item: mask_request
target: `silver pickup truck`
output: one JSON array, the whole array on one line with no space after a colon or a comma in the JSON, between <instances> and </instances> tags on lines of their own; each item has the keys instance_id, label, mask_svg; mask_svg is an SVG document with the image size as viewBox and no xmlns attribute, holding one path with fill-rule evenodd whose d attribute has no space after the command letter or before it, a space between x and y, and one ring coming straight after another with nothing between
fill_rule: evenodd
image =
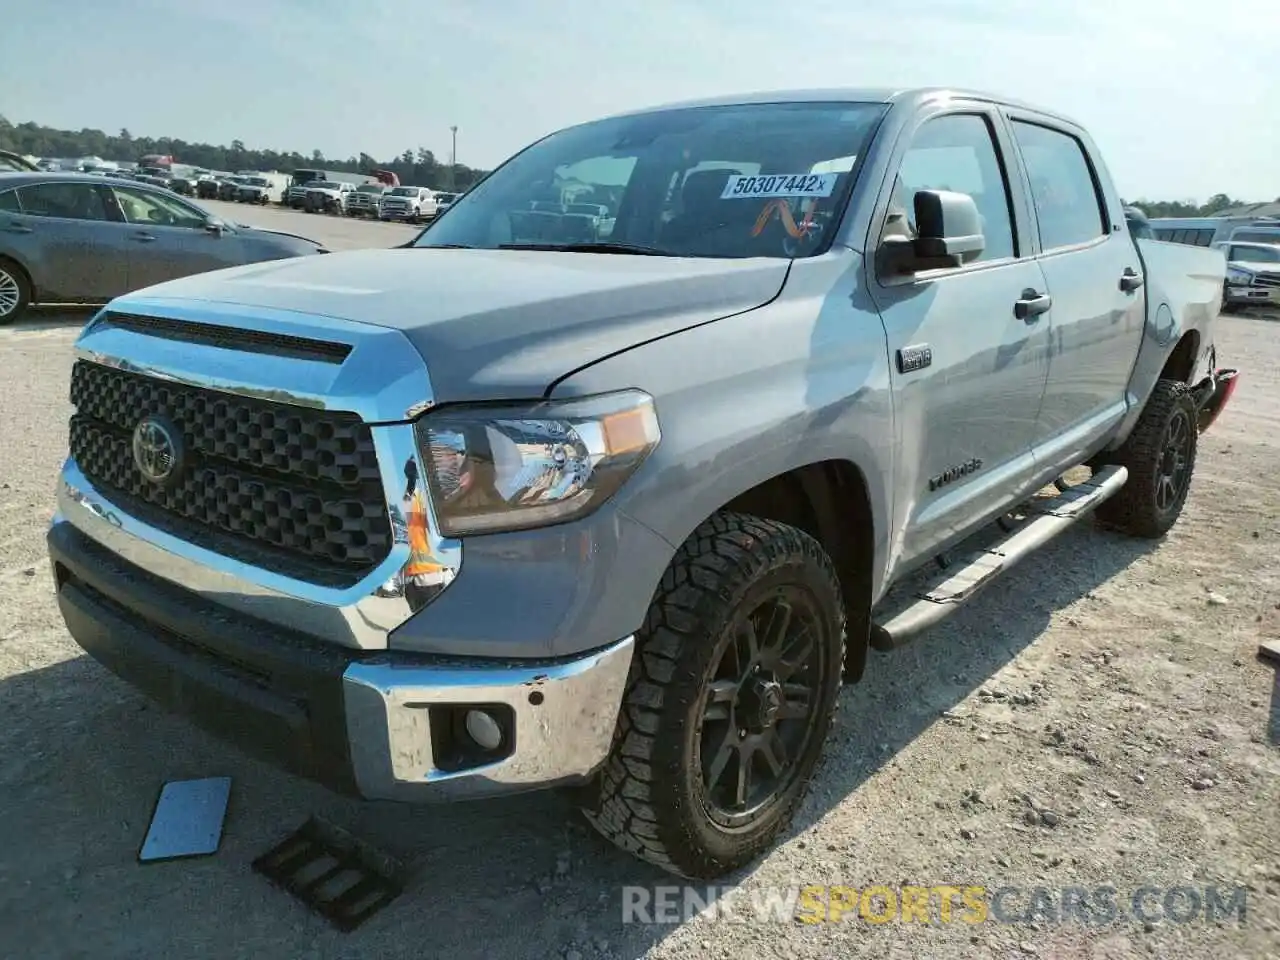
<instances>
[{"instance_id":1,"label":"silver pickup truck","mask_svg":"<svg viewBox=\"0 0 1280 960\"><path fill-rule=\"evenodd\" d=\"M73 638L96 659L155 698L250 750L357 797L406 801L449 800L556 786L571 787L591 823L624 849L685 877L716 877L752 861L786 828L817 767L842 683L860 679L870 650L892 649L953 612L1018 561L1088 514L1135 537L1160 538L1184 509L1201 433L1225 407L1238 373L1220 367L1212 335L1225 281L1223 253L1131 237L1119 197L1087 132L1066 118L1030 106L954 90L828 90L719 99L636 112L562 129L512 157L406 246L246 266L165 283L113 301L84 328L71 375L70 445L48 541L61 611ZM593 236L567 208L587 202L610 210L608 237Z\"/></svg>"}]
</instances>

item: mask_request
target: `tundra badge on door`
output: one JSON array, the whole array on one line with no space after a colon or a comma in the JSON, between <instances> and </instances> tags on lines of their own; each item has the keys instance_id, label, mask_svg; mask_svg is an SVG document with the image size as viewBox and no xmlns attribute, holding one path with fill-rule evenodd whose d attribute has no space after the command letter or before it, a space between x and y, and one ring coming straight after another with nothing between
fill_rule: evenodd
<instances>
[{"instance_id":1,"label":"tundra badge on door","mask_svg":"<svg viewBox=\"0 0 1280 960\"><path fill-rule=\"evenodd\" d=\"M949 468L938 475L930 478L929 483L930 492L936 490L976 471L982 467L983 461L978 458L973 458L965 462Z\"/></svg>"}]
</instances>

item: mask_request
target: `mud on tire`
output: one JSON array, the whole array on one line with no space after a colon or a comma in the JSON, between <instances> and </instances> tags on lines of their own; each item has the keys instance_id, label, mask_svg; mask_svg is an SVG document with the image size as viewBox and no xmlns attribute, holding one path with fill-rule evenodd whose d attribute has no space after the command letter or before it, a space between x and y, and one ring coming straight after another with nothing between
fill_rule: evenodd
<instances>
[{"instance_id":1,"label":"mud on tire","mask_svg":"<svg viewBox=\"0 0 1280 960\"><path fill-rule=\"evenodd\" d=\"M1129 478L1119 493L1098 507L1097 518L1105 525L1134 536L1155 539L1166 534L1181 514L1189 491L1198 448L1197 408L1188 387L1179 381L1162 379L1158 381L1133 432L1119 449L1105 456L1105 462L1127 467Z\"/></svg>"},{"instance_id":2,"label":"mud on tire","mask_svg":"<svg viewBox=\"0 0 1280 960\"><path fill-rule=\"evenodd\" d=\"M593 784L583 794L583 812L596 829L620 848L676 874L692 878L714 878L743 866L764 852L789 823L808 786L828 732L840 688L844 642L844 612L837 575L828 556L813 538L789 525L725 511L704 522L676 553L660 584L639 634L611 756Z\"/></svg>"}]
</instances>

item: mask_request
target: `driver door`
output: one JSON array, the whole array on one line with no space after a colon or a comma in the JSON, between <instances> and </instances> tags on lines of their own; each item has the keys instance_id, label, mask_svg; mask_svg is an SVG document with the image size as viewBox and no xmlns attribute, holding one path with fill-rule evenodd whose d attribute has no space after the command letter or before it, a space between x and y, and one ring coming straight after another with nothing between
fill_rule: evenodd
<instances>
[{"instance_id":1,"label":"driver door","mask_svg":"<svg viewBox=\"0 0 1280 960\"><path fill-rule=\"evenodd\" d=\"M124 234L127 251L129 289L135 290L169 280L240 264L244 261L241 240L232 232L217 233L207 229L207 214L179 199L158 192L127 186L112 186L117 214L126 226Z\"/></svg>"}]
</instances>

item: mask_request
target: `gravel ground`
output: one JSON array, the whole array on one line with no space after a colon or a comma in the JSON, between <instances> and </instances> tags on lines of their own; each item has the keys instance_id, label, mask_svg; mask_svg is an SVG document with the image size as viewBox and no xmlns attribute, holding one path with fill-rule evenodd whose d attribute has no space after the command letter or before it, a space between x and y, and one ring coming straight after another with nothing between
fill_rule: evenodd
<instances>
[{"instance_id":1,"label":"gravel ground","mask_svg":"<svg viewBox=\"0 0 1280 960\"><path fill-rule=\"evenodd\" d=\"M52 512L54 474L64 454L70 344L87 314L45 313L0 333L5 409L0 419L0 886L0 957L567 957L1073 957L1259 957L1280 955L1280 692L1273 671L1254 658L1259 638L1280 636L1280 326L1255 318L1222 318L1221 356L1245 369L1234 403L1202 442L1198 472L1184 518L1163 544L1136 542L1083 526L1029 560L959 616L900 652L873 656L865 682L846 691L829 751L794 833L740 882L747 898L812 884L1016 887L1007 909L1024 911L1035 887L1052 891L1112 884L1123 908L1135 889L1245 885L1247 916L1173 922L1152 898L1149 923L1125 913L1110 923L1055 922L1045 911L1025 922L943 923L871 922L851 912L842 923L807 925L792 919L738 922L701 917L678 923L622 923L625 884L653 889L672 880L611 849L581 825L558 794L422 809L353 804L252 761L161 712L78 652L59 620L41 537ZM332 819L416 865L408 892L354 934L341 935L251 872L249 861L313 813ZM134 860L158 789L165 780L222 774L235 778L222 849L212 858L140 867ZM312 235L337 247L402 243L412 228L234 207L235 218Z\"/></svg>"}]
</instances>

